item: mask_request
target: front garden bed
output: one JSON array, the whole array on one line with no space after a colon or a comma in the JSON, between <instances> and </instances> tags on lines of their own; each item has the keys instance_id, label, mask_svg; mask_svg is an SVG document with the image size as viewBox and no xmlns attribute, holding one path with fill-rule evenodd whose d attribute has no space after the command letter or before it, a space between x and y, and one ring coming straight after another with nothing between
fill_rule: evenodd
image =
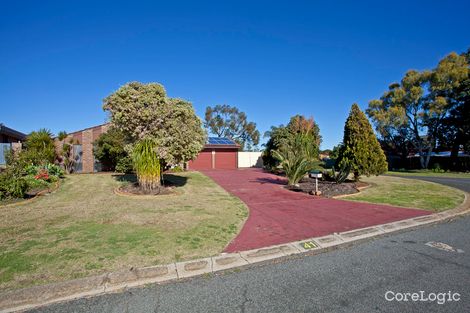
<instances>
[{"instance_id":1,"label":"front garden bed","mask_svg":"<svg viewBox=\"0 0 470 313\"><path fill-rule=\"evenodd\" d=\"M173 186L161 186L158 188L150 190L145 190L140 187L138 183L130 183L123 186L117 188L116 190L118 194L131 195L137 195L135 196L143 195L150 196L167 195L171 194L175 191Z\"/></svg>"},{"instance_id":2,"label":"front garden bed","mask_svg":"<svg viewBox=\"0 0 470 313\"><path fill-rule=\"evenodd\" d=\"M368 184L363 182L359 182L347 181L341 184L338 184L334 182L321 180L319 178L318 183L318 189L321 193L321 196L329 198L342 195L346 195L353 194L358 192L360 188L368 186ZM298 186L286 186L286 190L287 189L298 192L302 192L312 194L315 192L315 179L311 178L303 178L298 184Z\"/></svg>"}]
</instances>

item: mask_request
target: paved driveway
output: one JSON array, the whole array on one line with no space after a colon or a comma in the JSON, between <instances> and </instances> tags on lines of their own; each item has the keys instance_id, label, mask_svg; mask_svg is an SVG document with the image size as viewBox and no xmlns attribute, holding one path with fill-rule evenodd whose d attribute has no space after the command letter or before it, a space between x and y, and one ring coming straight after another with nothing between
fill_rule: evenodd
<instances>
[{"instance_id":1,"label":"paved driveway","mask_svg":"<svg viewBox=\"0 0 470 313\"><path fill-rule=\"evenodd\" d=\"M225 189L245 202L250 210L249 217L238 236L226 247L225 252L232 252L253 249L278 244L360 228L430 214L430 212L414 209L408 209L384 205L362 203L316 197L301 193L292 192L284 189L285 179L265 172L259 169L240 169L238 170L219 170L203 171L206 175L210 177Z\"/></svg>"}]
</instances>

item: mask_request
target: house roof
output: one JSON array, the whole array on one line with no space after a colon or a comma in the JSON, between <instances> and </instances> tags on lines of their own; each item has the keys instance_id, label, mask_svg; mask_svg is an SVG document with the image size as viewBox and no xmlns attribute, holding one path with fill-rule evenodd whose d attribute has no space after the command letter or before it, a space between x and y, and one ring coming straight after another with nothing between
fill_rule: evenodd
<instances>
[{"instance_id":1,"label":"house roof","mask_svg":"<svg viewBox=\"0 0 470 313\"><path fill-rule=\"evenodd\" d=\"M207 142L205 145L205 148L238 148L241 146L238 144L233 140L229 138L221 137L208 137Z\"/></svg>"},{"instance_id":2,"label":"house roof","mask_svg":"<svg viewBox=\"0 0 470 313\"><path fill-rule=\"evenodd\" d=\"M26 134L23 133L10 128L5 126L4 124L0 123L0 134L6 135L22 141L26 139Z\"/></svg>"}]
</instances>

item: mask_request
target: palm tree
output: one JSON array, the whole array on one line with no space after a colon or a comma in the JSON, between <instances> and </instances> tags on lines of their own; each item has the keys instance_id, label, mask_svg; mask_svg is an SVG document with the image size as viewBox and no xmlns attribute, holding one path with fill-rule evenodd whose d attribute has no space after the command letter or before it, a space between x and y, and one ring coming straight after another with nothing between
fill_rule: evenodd
<instances>
[{"instance_id":1,"label":"palm tree","mask_svg":"<svg viewBox=\"0 0 470 313\"><path fill-rule=\"evenodd\" d=\"M31 163L35 165L44 165L48 163L53 163L55 159L56 155L55 146L54 141L52 137L52 133L46 129L39 129L41 130L31 132L27 137L25 143L25 155L27 160Z\"/></svg>"},{"instance_id":2,"label":"palm tree","mask_svg":"<svg viewBox=\"0 0 470 313\"><path fill-rule=\"evenodd\" d=\"M297 133L291 142L282 146L277 150L272 151L273 155L280 163L288 179L288 185L295 185L310 171L315 168L315 148L311 143L307 134Z\"/></svg>"}]
</instances>

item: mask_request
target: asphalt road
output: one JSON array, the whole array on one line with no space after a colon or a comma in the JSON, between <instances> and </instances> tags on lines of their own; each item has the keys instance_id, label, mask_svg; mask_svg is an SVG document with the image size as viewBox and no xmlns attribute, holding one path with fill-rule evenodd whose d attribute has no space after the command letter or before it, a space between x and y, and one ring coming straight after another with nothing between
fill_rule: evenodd
<instances>
[{"instance_id":1,"label":"asphalt road","mask_svg":"<svg viewBox=\"0 0 470 313\"><path fill-rule=\"evenodd\" d=\"M41 308L34 312L306 312L470 312L470 216L453 221L399 234L391 235L351 247L317 255L300 257L275 264L268 264L226 274L199 278L163 285L155 285L132 289L122 293L82 299ZM424 292L423 299L434 294L451 292L455 301L440 304L436 301L419 302L387 301L385 297L400 299L402 293ZM461 251L444 251L425 245L431 241L443 242Z\"/></svg>"},{"instance_id":2,"label":"asphalt road","mask_svg":"<svg viewBox=\"0 0 470 313\"><path fill-rule=\"evenodd\" d=\"M460 189L466 192L470 192L470 178L457 178L435 177L413 176L409 176L389 175L392 176L403 178L415 179L433 182L438 183L459 189Z\"/></svg>"}]
</instances>

